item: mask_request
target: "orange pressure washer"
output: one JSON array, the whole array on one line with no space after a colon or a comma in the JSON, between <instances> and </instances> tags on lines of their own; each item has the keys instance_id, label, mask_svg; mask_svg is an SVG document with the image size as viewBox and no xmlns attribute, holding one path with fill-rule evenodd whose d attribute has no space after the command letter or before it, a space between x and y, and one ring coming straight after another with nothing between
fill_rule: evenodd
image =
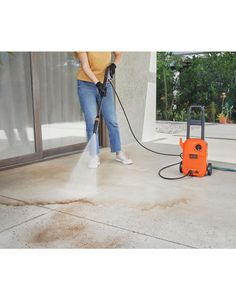
<instances>
[{"instance_id":1,"label":"orange pressure washer","mask_svg":"<svg viewBox=\"0 0 236 296\"><path fill-rule=\"evenodd\" d=\"M115 88L113 84L107 68L105 73L104 82L104 86L106 82L110 83L123 111L125 118L126 118L129 129L135 140L140 146L148 151L158 155L166 156L181 157L183 161L174 163L159 169L158 174L161 178L168 180L178 180L184 178L188 176L195 176L200 177L212 174L212 164L207 162L208 150L208 145L205 139L205 113L204 106L196 105L192 105L189 109L188 113L187 126L187 138L184 143L180 138L180 145L183 150L183 153L179 154L168 153L164 152L156 151L147 147L141 143L134 133L124 107ZM166 169L174 166L179 164L179 169L183 176L177 177L167 177L162 175L162 171L166 170ZM190 138L190 129L191 125L197 125L201 126L201 138ZM192 119L191 116L192 109L200 109L201 115L200 120ZM98 114L95 120L94 125L94 133L96 133L98 128L101 108L101 103L98 109ZM234 171L235 173L236 170L228 168L214 167L214 169L221 170Z\"/></svg>"},{"instance_id":2,"label":"orange pressure washer","mask_svg":"<svg viewBox=\"0 0 236 296\"><path fill-rule=\"evenodd\" d=\"M180 147L183 149L182 160L180 163L179 168L180 172L186 175L201 177L208 175L212 175L212 163L207 163L208 149L208 144L205 140L205 117L204 106L196 105L191 105L188 111L187 128L187 137L185 142L182 141L182 138L180 138ZM190 130L192 125L201 126L201 138L190 138ZM192 119L191 116L193 109L199 109L201 114L200 114L200 120Z\"/></svg>"},{"instance_id":3,"label":"orange pressure washer","mask_svg":"<svg viewBox=\"0 0 236 296\"><path fill-rule=\"evenodd\" d=\"M197 105L192 105L189 109L188 113L187 126L187 138L184 143L180 138L180 145L183 150L183 153L177 154L162 152L151 149L143 144L136 136L133 130L131 125L127 114L125 109L113 84L111 79L108 74L105 77L104 81L109 81L117 98L128 124L129 129L135 140L141 147L152 153L159 155L166 156L181 157L182 161L171 164L166 166L159 169L158 174L161 178L168 180L178 180L184 178L188 176L195 176L200 177L208 175L212 175L212 169L216 170L232 172L236 172L236 169L230 168L212 166L212 164L207 162L208 150L208 145L205 139L205 111L203 106ZM171 177L163 176L161 172L165 170L176 165L179 165L179 169L183 176L177 177ZM190 129L191 125L201 125L201 138L190 138ZM200 109L201 113L201 119L199 120L192 119L191 116L192 109ZM95 120L94 127L94 132L96 132L99 124L99 113Z\"/></svg>"}]
</instances>

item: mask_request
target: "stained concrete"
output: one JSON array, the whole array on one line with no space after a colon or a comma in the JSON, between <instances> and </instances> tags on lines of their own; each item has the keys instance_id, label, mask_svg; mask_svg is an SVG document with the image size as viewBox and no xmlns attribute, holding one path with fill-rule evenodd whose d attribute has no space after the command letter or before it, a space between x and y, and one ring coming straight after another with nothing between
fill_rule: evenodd
<instances>
[{"instance_id":1,"label":"stained concrete","mask_svg":"<svg viewBox=\"0 0 236 296\"><path fill-rule=\"evenodd\" d=\"M100 223L96 223L85 219L58 212L51 211L50 213L43 215L37 219L33 219L10 230L1 233L0 238L0 247L3 248L80 248L159 248L183 248L183 246L174 243L161 240L143 234L135 233L131 231L121 229Z\"/></svg>"},{"instance_id":2,"label":"stained concrete","mask_svg":"<svg viewBox=\"0 0 236 296\"><path fill-rule=\"evenodd\" d=\"M24 202L20 202L19 201L18 206L14 205L14 201L10 200L9 198L5 198L1 196L0 197L0 205L1 203L0 210L0 232L5 231L21 224L28 220L34 219L41 216L50 211L49 209L42 208L35 206L25 206Z\"/></svg>"},{"instance_id":3,"label":"stained concrete","mask_svg":"<svg viewBox=\"0 0 236 296\"><path fill-rule=\"evenodd\" d=\"M179 160L176 156L168 158L152 154L140 148L135 144L130 144L123 148L132 158L135 164L128 166L115 162L108 149L103 149L101 157L102 162L96 174L97 191L86 195L75 191L75 186L76 179L68 179L79 157L78 154L10 170L0 172L0 195L5 196L2 200L1 211L1 218L0 246L7 248L17 247L22 248L58 248L62 247L81 248L93 247L112 248L236 248L236 200L235 196L236 182L236 173L215 171L211 177L197 178L188 177L177 181L169 181L159 178L157 172L160 167ZM180 152L178 146L165 144L148 143L149 147L154 149L172 153ZM170 176L179 176L178 167L173 167L164 173ZM2 213L7 213L2 221ZM26 201L26 206L19 201ZM69 191L70 185L72 189L71 195ZM8 199L10 205L6 206Z\"/></svg>"}]
</instances>

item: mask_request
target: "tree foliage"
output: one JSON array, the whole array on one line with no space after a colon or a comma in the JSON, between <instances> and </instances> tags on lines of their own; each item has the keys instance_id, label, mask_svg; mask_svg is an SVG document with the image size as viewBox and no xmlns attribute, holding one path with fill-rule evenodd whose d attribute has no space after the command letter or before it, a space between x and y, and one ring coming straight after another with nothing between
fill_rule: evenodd
<instances>
[{"instance_id":1,"label":"tree foliage","mask_svg":"<svg viewBox=\"0 0 236 296\"><path fill-rule=\"evenodd\" d=\"M173 119L173 113L171 109L172 103L174 99L176 100L177 110L175 115L177 120L186 119L186 111L191 104L203 104L206 108L208 121L215 121L216 115L222 111L222 101L221 96L223 92L227 93L225 102L227 107L236 106L236 54L232 52L213 52L199 55L187 56L177 56L167 52L157 53L157 119ZM236 119L235 107L231 118Z\"/></svg>"}]
</instances>

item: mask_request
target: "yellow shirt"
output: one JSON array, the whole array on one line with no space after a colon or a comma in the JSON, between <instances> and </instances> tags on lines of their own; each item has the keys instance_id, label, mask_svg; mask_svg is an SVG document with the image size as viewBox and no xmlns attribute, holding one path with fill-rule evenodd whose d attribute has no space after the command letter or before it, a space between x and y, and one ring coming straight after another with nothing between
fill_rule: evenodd
<instances>
[{"instance_id":1,"label":"yellow shirt","mask_svg":"<svg viewBox=\"0 0 236 296\"><path fill-rule=\"evenodd\" d=\"M111 61L111 52L87 52L88 61L91 69L97 78L100 82L103 82L106 68L110 65ZM77 73L77 80L80 80L92 82L92 81L85 73L82 68L83 67L80 67Z\"/></svg>"}]
</instances>

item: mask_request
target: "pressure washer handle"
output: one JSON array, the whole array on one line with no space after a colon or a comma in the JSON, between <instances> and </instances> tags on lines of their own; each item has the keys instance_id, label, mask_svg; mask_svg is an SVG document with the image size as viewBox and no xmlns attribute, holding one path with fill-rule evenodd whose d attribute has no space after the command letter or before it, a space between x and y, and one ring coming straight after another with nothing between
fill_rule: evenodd
<instances>
[{"instance_id":1,"label":"pressure washer handle","mask_svg":"<svg viewBox=\"0 0 236 296\"><path fill-rule=\"evenodd\" d=\"M110 70L110 66L108 66L105 71L103 85L106 86L106 83L111 79Z\"/></svg>"},{"instance_id":2,"label":"pressure washer handle","mask_svg":"<svg viewBox=\"0 0 236 296\"><path fill-rule=\"evenodd\" d=\"M96 117L94 121L93 132L95 134L97 133L100 120L100 117L102 106L104 96L101 96L101 100L99 105L98 106L97 116ZM104 87L106 87L107 82L111 79L110 72L110 70L108 66L105 71L104 79L103 84Z\"/></svg>"},{"instance_id":3,"label":"pressure washer handle","mask_svg":"<svg viewBox=\"0 0 236 296\"><path fill-rule=\"evenodd\" d=\"M191 125L196 125L201 126L201 139L204 140L205 138L205 110L204 106L198 105L191 105L188 111L187 128L187 139L191 138L190 137L190 129ZM191 117L191 113L193 109L200 109L201 113L201 115L200 120L192 119Z\"/></svg>"},{"instance_id":4,"label":"pressure washer handle","mask_svg":"<svg viewBox=\"0 0 236 296\"><path fill-rule=\"evenodd\" d=\"M95 135L97 132L100 119L99 116L96 116L94 123L93 132Z\"/></svg>"},{"instance_id":5,"label":"pressure washer handle","mask_svg":"<svg viewBox=\"0 0 236 296\"><path fill-rule=\"evenodd\" d=\"M101 84L99 81L96 85L99 83L99 85L100 83L99 88L102 87L103 89L103 93L100 93L100 89L99 91L101 99L107 95L107 82L111 79L109 67L107 67L105 71L103 83Z\"/></svg>"}]
</instances>

